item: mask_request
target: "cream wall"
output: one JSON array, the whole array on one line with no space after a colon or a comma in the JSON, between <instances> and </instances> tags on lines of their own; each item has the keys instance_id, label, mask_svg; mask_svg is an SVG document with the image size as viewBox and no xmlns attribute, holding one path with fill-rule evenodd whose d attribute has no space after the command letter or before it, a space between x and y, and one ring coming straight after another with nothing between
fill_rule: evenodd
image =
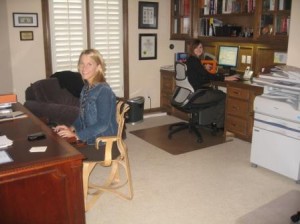
<instances>
[{"instance_id":1,"label":"cream wall","mask_svg":"<svg viewBox=\"0 0 300 224\"><path fill-rule=\"evenodd\" d=\"M184 51L184 41L169 41L170 33L170 0L164 0L154 1L159 3L158 18L158 29L138 29L138 0L129 0L129 39L129 59L130 65L129 70L130 82L130 97L143 96L145 97L145 109L150 108L150 101L147 96L151 96L151 108L155 108L160 106L160 67L163 65L169 65L174 63L174 53L180 51ZM139 36L140 33L153 33L157 34L157 60L139 60L139 50L138 52ZM174 50L169 49L169 44L174 44Z\"/></svg>"},{"instance_id":2,"label":"cream wall","mask_svg":"<svg viewBox=\"0 0 300 224\"><path fill-rule=\"evenodd\" d=\"M0 94L3 93L9 93L13 92L13 86L11 68L11 58L9 45L7 44L9 40L7 18L6 1L4 1L0 0L0 28L1 32L0 39L0 75L1 79L0 86Z\"/></svg>"},{"instance_id":3,"label":"cream wall","mask_svg":"<svg viewBox=\"0 0 300 224\"><path fill-rule=\"evenodd\" d=\"M16 93L19 101L23 103L25 99L25 91L32 81L33 82L39 79L45 78L45 61L44 56L43 35L41 11L41 0L29 0L25 1L21 0L1 0L6 2L6 10L7 14L5 19L8 25L8 31L9 41L4 43L9 46L10 51L8 55L10 54L10 72L12 76L12 81L13 85L12 92ZM13 20L12 16L13 12L25 12L38 13L38 27L13 27ZM20 31L33 31L34 37L34 41L20 41ZM2 20L3 15L1 15ZM2 87L1 90L2 93Z\"/></svg>"},{"instance_id":4,"label":"cream wall","mask_svg":"<svg viewBox=\"0 0 300 224\"><path fill-rule=\"evenodd\" d=\"M290 34L288 48L287 65L290 65L295 66L300 68L300 62L299 58L300 46L299 42L300 32L299 22L300 20L300 1L298 0L293 0L292 3L291 19L290 28Z\"/></svg>"}]
</instances>

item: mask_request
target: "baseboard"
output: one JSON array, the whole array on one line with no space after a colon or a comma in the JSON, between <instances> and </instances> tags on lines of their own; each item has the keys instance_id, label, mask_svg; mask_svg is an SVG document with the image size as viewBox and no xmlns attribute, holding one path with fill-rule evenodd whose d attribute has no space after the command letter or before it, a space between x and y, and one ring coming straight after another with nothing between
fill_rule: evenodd
<instances>
[{"instance_id":1,"label":"baseboard","mask_svg":"<svg viewBox=\"0 0 300 224\"><path fill-rule=\"evenodd\" d=\"M157 112L155 113L149 113L144 115L143 118L146 119L152 117L166 116L168 114L165 112Z\"/></svg>"}]
</instances>

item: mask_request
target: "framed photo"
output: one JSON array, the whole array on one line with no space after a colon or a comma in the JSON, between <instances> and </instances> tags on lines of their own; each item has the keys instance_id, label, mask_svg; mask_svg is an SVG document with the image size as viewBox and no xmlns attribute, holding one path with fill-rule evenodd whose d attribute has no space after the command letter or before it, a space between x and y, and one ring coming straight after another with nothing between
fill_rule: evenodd
<instances>
[{"instance_id":1,"label":"framed photo","mask_svg":"<svg viewBox=\"0 0 300 224\"><path fill-rule=\"evenodd\" d=\"M13 13L13 26L16 27L38 27L38 14L36 13Z\"/></svg>"},{"instance_id":2,"label":"framed photo","mask_svg":"<svg viewBox=\"0 0 300 224\"><path fill-rule=\"evenodd\" d=\"M33 40L33 31L20 31L20 40L23 41L28 41Z\"/></svg>"},{"instance_id":3,"label":"framed photo","mask_svg":"<svg viewBox=\"0 0 300 224\"><path fill-rule=\"evenodd\" d=\"M140 1L139 4L139 9L138 28L151 29L157 29L158 27L158 2L146 2Z\"/></svg>"},{"instance_id":4,"label":"framed photo","mask_svg":"<svg viewBox=\"0 0 300 224\"><path fill-rule=\"evenodd\" d=\"M157 34L139 34L139 60L147 60L156 59L157 57Z\"/></svg>"}]
</instances>

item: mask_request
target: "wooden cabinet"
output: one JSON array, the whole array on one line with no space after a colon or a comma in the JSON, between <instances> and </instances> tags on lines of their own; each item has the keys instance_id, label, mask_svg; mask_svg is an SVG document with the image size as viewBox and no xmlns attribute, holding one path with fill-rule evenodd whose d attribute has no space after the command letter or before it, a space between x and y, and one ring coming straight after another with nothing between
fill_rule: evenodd
<instances>
[{"instance_id":1,"label":"wooden cabinet","mask_svg":"<svg viewBox=\"0 0 300 224\"><path fill-rule=\"evenodd\" d=\"M248 65L254 72L254 76L257 76L263 69L279 64L274 60L276 52L287 52L290 18L290 11L292 4L292 0L196 0L171 0L171 29L170 38L177 40L185 40L185 51L187 51L191 39L196 38L200 39L204 46L204 51L212 54L218 57L219 45L235 46L239 46L238 64L236 69L238 73L242 73Z\"/></svg>"},{"instance_id":2,"label":"wooden cabinet","mask_svg":"<svg viewBox=\"0 0 300 224\"><path fill-rule=\"evenodd\" d=\"M256 32L258 35L258 37L264 38L267 40L273 38L278 38L280 39L288 37L290 22L290 13L292 0L264 0L259 2L259 7L257 11L257 28Z\"/></svg>"},{"instance_id":3,"label":"wooden cabinet","mask_svg":"<svg viewBox=\"0 0 300 224\"><path fill-rule=\"evenodd\" d=\"M232 45L240 47L237 72L243 72L248 65L254 72L254 76L258 75L261 69L275 65L274 56L274 52L287 52L289 30L290 18L290 10L293 0L200 0L171 0L171 28L170 39L186 41L186 52L191 38L199 38L204 44L204 50L217 56L220 45ZM246 62L241 59L247 58Z\"/></svg>"},{"instance_id":4,"label":"wooden cabinet","mask_svg":"<svg viewBox=\"0 0 300 224\"><path fill-rule=\"evenodd\" d=\"M197 37L197 29L198 5L198 1L196 0L171 0L171 39L183 39L181 40L187 39L191 37Z\"/></svg>"},{"instance_id":5,"label":"wooden cabinet","mask_svg":"<svg viewBox=\"0 0 300 224\"><path fill-rule=\"evenodd\" d=\"M288 33L288 29L290 21L290 12L292 0L212 0L198 0L198 16L197 20L198 36L203 37L217 38L224 37L231 37L233 42L236 41L243 41L244 37L248 41L258 40L263 42L279 40L287 42Z\"/></svg>"},{"instance_id":6,"label":"wooden cabinet","mask_svg":"<svg viewBox=\"0 0 300 224\"><path fill-rule=\"evenodd\" d=\"M259 95L263 93L263 88L256 86L251 85L238 82L227 82L226 86L227 86L226 110L225 113L225 130L234 133L238 137L242 139L247 141L251 141L252 137L252 133L254 118L254 114L253 105L255 96Z\"/></svg>"}]
</instances>

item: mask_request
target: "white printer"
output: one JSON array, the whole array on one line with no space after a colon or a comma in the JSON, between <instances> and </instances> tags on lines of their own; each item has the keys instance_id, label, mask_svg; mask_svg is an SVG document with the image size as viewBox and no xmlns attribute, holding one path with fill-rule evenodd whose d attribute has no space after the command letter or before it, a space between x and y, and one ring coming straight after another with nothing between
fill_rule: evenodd
<instances>
[{"instance_id":1,"label":"white printer","mask_svg":"<svg viewBox=\"0 0 300 224\"><path fill-rule=\"evenodd\" d=\"M278 173L293 179L298 183L300 183L300 69L290 66L286 66L280 69L277 69L269 74L261 75L257 78L254 78L254 84L259 85L264 87L264 94L256 97L254 101L254 122L250 162L255 166L261 166Z\"/></svg>"}]
</instances>

